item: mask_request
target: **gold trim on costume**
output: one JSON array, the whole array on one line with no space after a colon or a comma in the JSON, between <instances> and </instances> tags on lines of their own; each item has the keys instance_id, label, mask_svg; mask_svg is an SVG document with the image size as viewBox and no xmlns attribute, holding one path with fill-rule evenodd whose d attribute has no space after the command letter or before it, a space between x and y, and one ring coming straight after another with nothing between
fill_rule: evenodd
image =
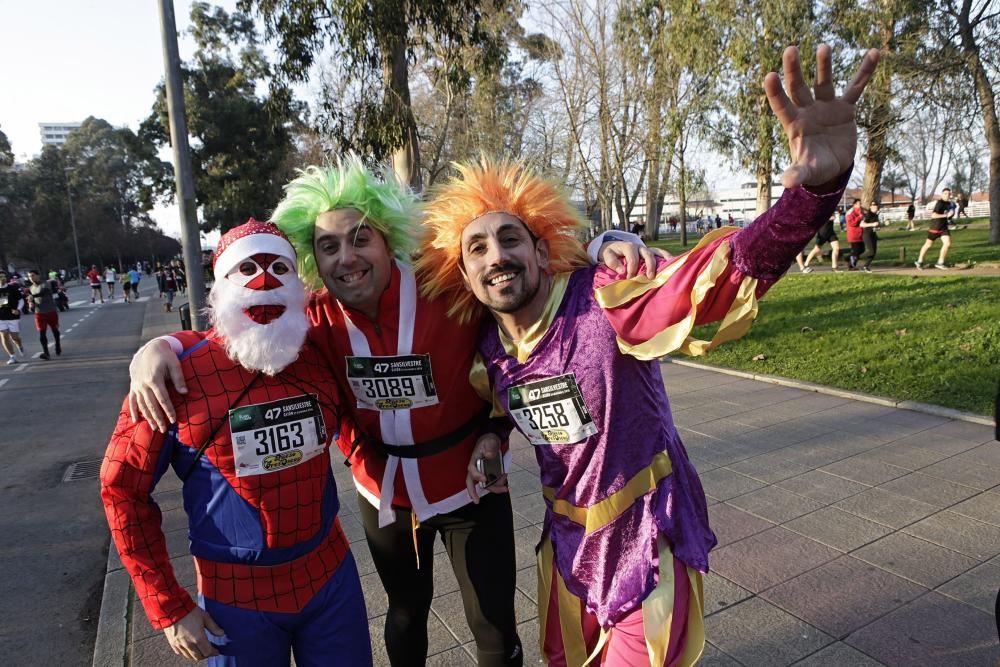
<instances>
[{"instance_id":1,"label":"gold trim on costume","mask_svg":"<svg viewBox=\"0 0 1000 667\"><path fill-rule=\"evenodd\" d=\"M518 359L523 364L548 330L554 320L567 288L571 272L557 274L552 277L551 289L547 298L544 310L540 317L525 336L515 343L498 327L500 339L507 354Z\"/></svg>"},{"instance_id":2,"label":"gold trim on costume","mask_svg":"<svg viewBox=\"0 0 1000 667\"><path fill-rule=\"evenodd\" d=\"M678 667L689 667L697 664L703 653L706 641L704 626L704 579L702 574L691 567L686 567L689 579L690 587L685 649Z\"/></svg>"},{"instance_id":3,"label":"gold trim on costume","mask_svg":"<svg viewBox=\"0 0 1000 667\"><path fill-rule=\"evenodd\" d=\"M738 339L748 332L758 313L758 303L756 292L758 282L756 278L744 277L741 283L734 301L711 341L704 341L688 336L681 347L680 351L691 356L700 356L717 346L723 343Z\"/></svg>"},{"instance_id":4,"label":"gold trim on costume","mask_svg":"<svg viewBox=\"0 0 1000 667\"><path fill-rule=\"evenodd\" d=\"M642 273L633 278L620 280L595 290L595 299L600 306L605 309L618 307L635 299L649 291L663 286L697 251L713 242L720 237L728 236L739 230L733 227L726 227L708 232L695 247L679 256L675 261L656 274L651 280Z\"/></svg>"},{"instance_id":5,"label":"gold trim on costume","mask_svg":"<svg viewBox=\"0 0 1000 667\"><path fill-rule=\"evenodd\" d=\"M541 544L536 557L537 577L537 601L540 627L538 635L540 655L548 662L545 650L545 642L549 609L551 598L552 574L554 570L554 553L550 538L544 538Z\"/></svg>"},{"instance_id":6,"label":"gold trim on costume","mask_svg":"<svg viewBox=\"0 0 1000 667\"><path fill-rule=\"evenodd\" d=\"M704 342L689 335L695 324L698 308L728 266L730 249L728 241L723 241L714 252L711 261L699 273L690 292L691 308L687 316L645 341L634 345L628 343L619 336L617 340L620 351L642 360L656 359L674 351L679 351L692 356L698 356L724 342L737 339L746 333L757 315L756 278L744 277L733 303L712 340Z\"/></svg>"},{"instance_id":7,"label":"gold trim on costume","mask_svg":"<svg viewBox=\"0 0 1000 667\"><path fill-rule=\"evenodd\" d=\"M543 496L551 502L554 513L564 516L585 527L585 533L590 534L606 526L619 517L640 498L657 487L657 483L672 473L672 466L667 451L662 451L655 455L651 463L639 471L618 491L589 507L578 507L566 500L555 498L555 489L547 486L543 487Z\"/></svg>"},{"instance_id":8,"label":"gold trim on costume","mask_svg":"<svg viewBox=\"0 0 1000 667\"><path fill-rule=\"evenodd\" d=\"M582 625L582 611L580 599L569 592L557 568L553 566L553 574L557 587L560 626L562 637L562 646L568 665L579 665L583 667L589 660Z\"/></svg>"},{"instance_id":9,"label":"gold trim on costume","mask_svg":"<svg viewBox=\"0 0 1000 667\"><path fill-rule=\"evenodd\" d=\"M480 353L476 352L471 365L469 375L469 383L479 397L492 406L490 417L506 417L507 414L496 395L492 390L489 381L488 373L484 362Z\"/></svg>"},{"instance_id":10,"label":"gold trim on costume","mask_svg":"<svg viewBox=\"0 0 1000 667\"><path fill-rule=\"evenodd\" d=\"M657 585L643 601L641 605L647 651L651 665L660 666L664 665L669 649L669 644L673 618L672 614L675 602L675 582L673 556L668 541L661 534L657 540L659 551L659 580Z\"/></svg>"}]
</instances>

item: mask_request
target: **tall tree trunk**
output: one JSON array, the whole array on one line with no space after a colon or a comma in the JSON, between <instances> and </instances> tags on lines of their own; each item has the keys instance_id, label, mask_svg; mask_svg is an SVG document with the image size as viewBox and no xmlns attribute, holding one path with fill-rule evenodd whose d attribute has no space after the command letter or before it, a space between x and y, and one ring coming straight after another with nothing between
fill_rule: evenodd
<instances>
[{"instance_id":1,"label":"tall tree trunk","mask_svg":"<svg viewBox=\"0 0 1000 667\"><path fill-rule=\"evenodd\" d=\"M680 230L680 234L682 247L686 247L688 243L686 223L687 222L686 213L686 171L684 150L680 150L678 155L679 159L679 185L678 189Z\"/></svg>"},{"instance_id":2,"label":"tall tree trunk","mask_svg":"<svg viewBox=\"0 0 1000 667\"><path fill-rule=\"evenodd\" d=\"M966 62L972 74L983 117L985 131L990 153L989 168L990 226L989 244L1000 244L1000 126L997 115L995 97L989 78L983 64L970 20L971 1L965 0L958 17L959 31Z\"/></svg>"},{"instance_id":3,"label":"tall tree trunk","mask_svg":"<svg viewBox=\"0 0 1000 667\"><path fill-rule=\"evenodd\" d=\"M774 140L770 120L770 109L766 96L761 96L760 105L761 114L757 130L760 134L760 147L758 151L756 169L756 212L758 216L771 207L771 186L773 175L773 162Z\"/></svg>"},{"instance_id":4,"label":"tall tree trunk","mask_svg":"<svg viewBox=\"0 0 1000 667\"><path fill-rule=\"evenodd\" d=\"M870 150L865 156L865 167L861 200L862 198L862 205L866 208L873 202L881 204L880 198L882 174L884 166L884 162L882 158L873 157L873 151Z\"/></svg>"},{"instance_id":5,"label":"tall tree trunk","mask_svg":"<svg viewBox=\"0 0 1000 667\"><path fill-rule=\"evenodd\" d=\"M415 192L422 191L422 179L417 129L411 106L406 53L406 28L404 22L402 35L397 36L390 46L383 67L383 81L386 92L386 101L391 107L395 116L405 124L405 139L403 144L393 152L392 159L393 169L402 182L408 183Z\"/></svg>"},{"instance_id":6,"label":"tall tree trunk","mask_svg":"<svg viewBox=\"0 0 1000 667\"><path fill-rule=\"evenodd\" d=\"M871 101L871 108L867 120L867 149L864 156L865 168L861 200L865 208L873 202L881 203L880 198L884 166L889 154L888 137L890 127L894 125L893 112L891 107L893 71L884 65L875 75L866 92L866 98ZM880 48L883 54L889 54L895 51L895 17L889 12L880 28L882 37Z\"/></svg>"},{"instance_id":7,"label":"tall tree trunk","mask_svg":"<svg viewBox=\"0 0 1000 667\"><path fill-rule=\"evenodd\" d=\"M645 222L646 233L650 239L655 240L659 239L659 225L661 200L659 186L659 177L660 165L658 156L654 156L651 162L647 175L646 209Z\"/></svg>"}]
</instances>

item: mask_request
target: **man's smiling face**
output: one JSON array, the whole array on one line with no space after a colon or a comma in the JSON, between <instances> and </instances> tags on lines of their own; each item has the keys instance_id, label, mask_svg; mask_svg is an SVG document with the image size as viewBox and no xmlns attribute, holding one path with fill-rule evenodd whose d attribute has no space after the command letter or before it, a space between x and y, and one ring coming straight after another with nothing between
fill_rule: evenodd
<instances>
[{"instance_id":1,"label":"man's smiling face","mask_svg":"<svg viewBox=\"0 0 1000 667\"><path fill-rule=\"evenodd\" d=\"M391 252L382 234L365 223L363 213L351 207L324 212L316 220L314 235L314 250L319 274L328 290L344 305L360 310L371 316L376 313L381 295L389 285L392 263Z\"/></svg>"},{"instance_id":2,"label":"man's smiling face","mask_svg":"<svg viewBox=\"0 0 1000 667\"><path fill-rule=\"evenodd\" d=\"M547 244L533 237L522 221L506 213L489 213L475 220L464 229L462 236L462 272L467 286L479 301L495 312L513 313L528 305L538 293L542 274L548 267Z\"/></svg>"}]
</instances>

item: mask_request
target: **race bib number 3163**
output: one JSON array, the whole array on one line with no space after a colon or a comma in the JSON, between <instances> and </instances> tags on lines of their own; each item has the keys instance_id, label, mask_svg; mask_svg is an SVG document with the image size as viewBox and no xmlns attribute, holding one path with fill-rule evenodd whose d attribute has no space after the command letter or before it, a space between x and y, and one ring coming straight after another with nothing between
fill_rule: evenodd
<instances>
[{"instance_id":1,"label":"race bib number 3163","mask_svg":"<svg viewBox=\"0 0 1000 667\"><path fill-rule=\"evenodd\" d=\"M588 410L573 373L524 384L508 388L508 409L520 430L533 445L576 444L597 433L597 429Z\"/></svg>"},{"instance_id":2,"label":"race bib number 3163","mask_svg":"<svg viewBox=\"0 0 1000 667\"><path fill-rule=\"evenodd\" d=\"M312 395L303 395L229 410L229 418L237 477L265 474L298 465L324 452L327 435L322 413L317 398Z\"/></svg>"}]
</instances>

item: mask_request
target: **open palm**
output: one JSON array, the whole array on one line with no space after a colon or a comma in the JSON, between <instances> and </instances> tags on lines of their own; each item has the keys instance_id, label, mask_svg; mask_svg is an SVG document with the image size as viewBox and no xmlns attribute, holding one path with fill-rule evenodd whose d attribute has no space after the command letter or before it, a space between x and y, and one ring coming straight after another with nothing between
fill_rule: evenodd
<instances>
[{"instance_id":1,"label":"open palm","mask_svg":"<svg viewBox=\"0 0 1000 667\"><path fill-rule=\"evenodd\" d=\"M770 106L779 120L788 139L792 165L782 174L782 183L787 188L803 185L816 186L828 183L846 171L853 162L857 144L856 103L873 74L879 58L879 50L873 49L868 51L854 76L840 97L836 96L832 79L831 48L825 44L818 47L816 57L816 78L812 92L804 80L797 47L787 47L782 55L786 91L782 88L779 76L772 72L765 77L764 86Z\"/></svg>"}]
</instances>

